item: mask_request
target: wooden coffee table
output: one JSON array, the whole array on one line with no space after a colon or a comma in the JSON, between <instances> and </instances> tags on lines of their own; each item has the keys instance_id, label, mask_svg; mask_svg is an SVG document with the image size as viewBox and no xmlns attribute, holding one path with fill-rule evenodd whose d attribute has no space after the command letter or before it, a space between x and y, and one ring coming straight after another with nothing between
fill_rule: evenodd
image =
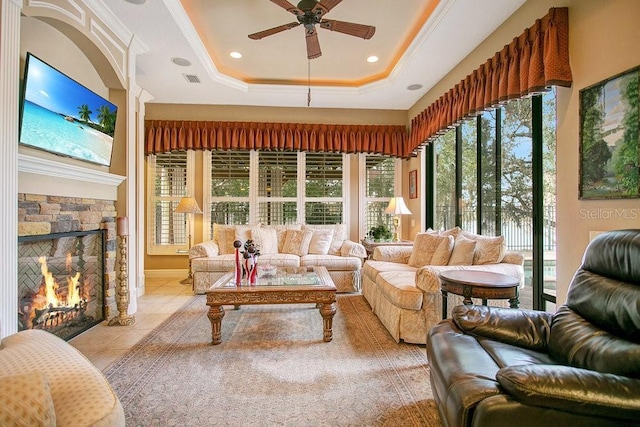
<instances>
[{"instance_id":1,"label":"wooden coffee table","mask_svg":"<svg viewBox=\"0 0 640 427\"><path fill-rule=\"evenodd\" d=\"M308 268L289 269L279 269L275 277L263 277L258 279L255 285L244 284L240 286L236 286L233 273L227 273L218 280L205 292L207 300L205 305L209 306L208 317L211 323L212 333L212 345L221 344L221 326L225 311L222 305L233 305L237 308L242 305L253 304L294 304L313 303L317 305L323 320L323 340L329 343L332 339L332 323L336 308L336 288L326 268L321 266Z\"/></svg>"},{"instance_id":2,"label":"wooden coffee table","mask_svg":"<svg viewBox=\"0 0 640 427\"><path fill-rule=\"evenodd\" d=\"M454 294L464 296L463 304L468 305L472 305L472 298L482 298L482 305L487 305L487 299L509 299L511 308L518 308L519 304L519 299L518 288L520 283L517 278L503 274L491 272L472 270L451 270L441 272L439 276L441 284L442 300L442 317L444 320L447 316L447 294L450 292Z\"/></svg>"}]
</instances>

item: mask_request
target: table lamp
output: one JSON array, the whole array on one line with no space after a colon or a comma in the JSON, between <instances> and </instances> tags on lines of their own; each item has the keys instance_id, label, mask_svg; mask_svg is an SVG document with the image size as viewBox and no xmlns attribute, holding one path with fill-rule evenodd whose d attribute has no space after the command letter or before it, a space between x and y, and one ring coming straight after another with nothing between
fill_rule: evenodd
<instances>
[{"instance_id":1,"label":"table lamp","mask_svg":"<svg viewBox=\"0 0 640 427\"><path fill-rule=\"evenodd\" d=\"M188 247L190 250L192 241L191 230L191 215L196 214L202 214L202 212L198 205L197 201L192 197L183 197L174 211L176 213L185 213L187 216L188 240ZM191 261L189 258L189 268L188 277L182 280L180 283L189 284L193 282L193 277L191 269Z\"/></svg>"},{"instance_id":2,"label":"table lamp","mask_svg":"<svg viewBox=\"0 0 640 427\"><path fill-rule=\"evenodd\" d=\"M400 240L398 230L400 222L400 215L410 215L411 211L407 207L402 197L393 197L390 201L387 207L384 212L387 214L391 214L394 215L393 220L394 231L393 242L399 242Z\"/></svg>"}]
</instances>

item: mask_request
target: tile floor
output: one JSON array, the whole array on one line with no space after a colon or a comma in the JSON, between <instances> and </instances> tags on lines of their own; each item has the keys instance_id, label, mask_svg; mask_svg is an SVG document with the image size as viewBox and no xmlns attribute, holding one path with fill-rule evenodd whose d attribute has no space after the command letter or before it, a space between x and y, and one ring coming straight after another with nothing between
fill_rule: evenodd
<instances>
[{"instance_id":1,"label":"tile floor","mask_svg":"<svg viewBox=\"0 0 640 427\"><path fill-rule=\"evenodd\" d=\"M80 351L99 369L103 370L111 364L186 302L193 296L190 285L183 285L178 282L183 278L148 278L145 285L146 291L144 295L138 299L134 325L128 326L109 326L107 321L103 322L73 338L69 342Z\"/></svg>"}]
</instances>

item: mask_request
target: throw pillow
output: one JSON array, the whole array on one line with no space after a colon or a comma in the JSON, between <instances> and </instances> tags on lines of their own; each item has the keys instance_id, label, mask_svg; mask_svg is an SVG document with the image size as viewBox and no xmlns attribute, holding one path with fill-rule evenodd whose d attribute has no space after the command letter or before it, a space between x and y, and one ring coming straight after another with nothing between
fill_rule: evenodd
<instances>
[{"instance_id":1,"label":"throw pillow","mask_svg":"<svg viewBox=\"0 0 640 427\"><path fill-rule=\"evenodd\" d=\"M287 230L301 230L302 226L301 224L292 224L290 225L280 225L270 226L275 229L277 234L278 248L278 253L283 253L283 249Z\"/></svg>"},{"instance_id":2,"label":"throw pillow","mask_svg":"<svg viewBox=\"0 0 640 427\"><path fill-rule=\"evenodd\" d=\"M333 239L334 231L333 229L315 229L311 239L308 253L311 254L325 255L328 254Z\"/></svg>"},{"instance_id":3,"label":"throw pillow","mask_svg":"<svg viewBox=\"0 0 640 427\"><path fill-rule=\"evenodd\" d=\"M457 226L447 230L434 230L430 228L427 229L426 232L431 234L435 234L443 236L453 236L455 239L461 232L461 228Z\"/></svg>"},{"instance_id":4,"label":"throw pillow","mask_svg":"<svg viewBox=\"0 0 640 427\"><path fill-rule=\"evenodd\" d=\"M30 373L0 378L0 421L0 426L56 426L56 420L52 396L48 379L43 372L34 371Z\"/></svg>"},{"instance_id":5,"label":"throw pillow","mask_svg":"<svg viewBox=\"0 0 640 427\"><path fill-rule=\"evenodd\" d=\"M224 226L218 228L217 233L217 237L216 242L219 248L219 254L230 254L234 253L235 249L233 243L236 239L236 231L234 226Z\"/></svg>"},{"instance_id":6,"label":"throw pillow","mask_svg":"<svg viewBox=\"0 0 640 427\"><path fill-rule=\"evenodd\" d=\"M259 250L261 254L278 254L278 249L277 234L275 229L270 227L263 228L251 228L251 237L254 242Z\"/></svg>"},{"instance_id":7,"label":"throw pillow","mask_svg":"<svg viewBox=\"0 0 640 427\"><path fill-rule=\"evenodd\" d=\"M476 241L476 246L474 256L473 264L478 265L491 264L500 263L504 257L506 250L506 244L503 236L485 236L467 232L463 232L462 235L467 238Z\"/></svg>"},{"instance_id":8,"label":"throw pillow","mask_svg":"<svg viewBox=\"0 0 640 427\"><path fill-rule=\"evenodd\" d=\"M244 244L247 240L252 239L251 234L251 230L260 227L260 225L251 226L249 225L236 225L235 228L235 240L239 240Z\"/></svg>"},{"instance_id":9,"label":"throw pillow","mask_svg":"<svg viewBox=\"0 0 640 427\"><path fill-rule=\"evenodd\" d=\"M297 230L287 230L286 234L285 241L283 248L283 253L294 254L294 255L303 256L307 254L309 249L310 242L314 232L309 231Z\"/></svg>"},{"instance_id":10,"label":"throw pillow","mask_svg":"<svg viewBox=\"0 0 640 427\"><path fill-rule=\"evenodd\" d=\"M317 230L325 230L329 229L333 231L333 236L328 253L328 254L333 255L340 255L340 251L343 244L345 240L349 238L346 225L344 224L335 224L313 225L308 225L304 224L302 228L304 230L316 231Z\"/></svg>"},{"instance_id":11,"label":"throw pillow","mask_svg":"<svg viewBox=\"0 0 640 427\"><path fill-rule=\"evenodd\" d=\"M453 251L449 260L448 265L472 265L476 246L476 241L466 238L462 235L460 235L455 239Z\"/></svg>"},{"instance_id":12,"label":"throw pillow","mask_svg":"<svg viewBox=\"0 0 640 427\"><path fill-rule=\"evenodd\" d=\"M412 252L409 258L408 265L415 267L421 267L425 265L447 265L450 256L453 249L454 241L453 236L441 236L426 232L424 233L418 233L415 238Z\"/></svg>"}]
</instances>

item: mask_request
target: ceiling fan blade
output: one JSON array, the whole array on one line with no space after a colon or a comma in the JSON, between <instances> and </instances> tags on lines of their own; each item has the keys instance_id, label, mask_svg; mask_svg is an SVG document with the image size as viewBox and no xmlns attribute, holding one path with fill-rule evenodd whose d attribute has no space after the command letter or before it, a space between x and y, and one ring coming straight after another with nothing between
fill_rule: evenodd
<instances>
[{"instance_id":1,"label":"ceiling fan blade","mask_svg":"<svg viewBox=\"0 0 640 427\"><path fill-rule=\"evenodd\" d=\"M323 20L319 23L321 28L330 30L365 39L370 39L375 33L376 27L374 26L360 24L342 21L334 20Z\"/></svg>"},{"instance_id":2,"label":"ceiling fan blade","mask_svg":"<svg viewBox=\"0 0 640 427\"><path fill-rule=\"evenodd\" d=\"M248 37L254 40L258 40L271 35L287 30L294 28L301 24L298 22L293 22L286 24L258 32L248 35Z\"/></svg>"},{"instance_id":3,"label":"ceiling fan blade","mask_svg":"<svg viewBox=\"0 0 640 427\"><path fill-rule=\"evenodd\" d=\"M306 32L306 37L305 35L308 59L314 59L320 57L322 54L320 47L317 32L317 31Z\"/></svg>"},{"instance_id":4,"label":"ceiling fan blade","mask_svg":"<svg viewBox=\"0 0 640 427\"><path fill-rule=\"evenodd\" d=\"M304 12L286 0L272 0L270 1L277 5L291 13L292 13L297 16L301 16L304 15Z\"/></svg>"},{"instance_id":5,"label":"ceiling fan blade","mask_svg":"<svg viewBox=\"0 0 640 427\"><path fill-rule=\"evenodd\" d=\"M314 14L321 17L322 16L327 13L340 3L343 1L341 0L321 0L323 1L317 3L312 10Z\"/></svg>"}]
</instances>

